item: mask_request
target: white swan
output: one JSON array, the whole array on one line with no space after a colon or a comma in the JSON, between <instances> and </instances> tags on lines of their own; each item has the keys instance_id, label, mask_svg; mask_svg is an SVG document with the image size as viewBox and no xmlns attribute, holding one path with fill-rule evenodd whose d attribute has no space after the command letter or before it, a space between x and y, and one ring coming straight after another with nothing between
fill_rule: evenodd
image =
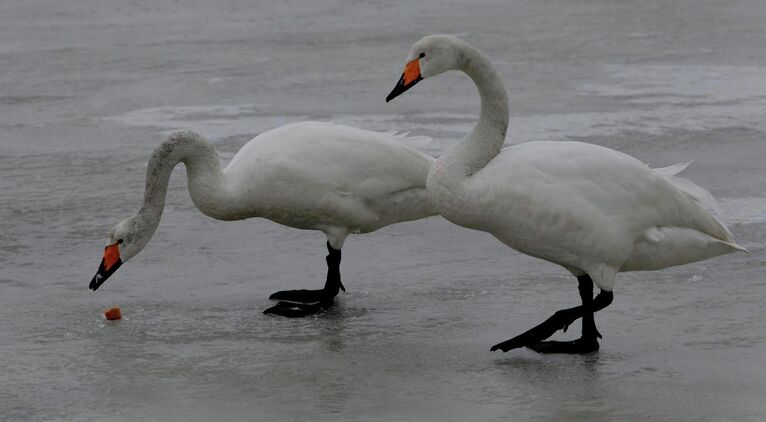
<instances>
[{"instance_id":1,"label":"white swan","mask_svg":"<svg viewBox=\"0 0 766 422\"><path fill-rule=\"evenodd\" d=\"M181 161L186 165L190 196L200 212L213 218L226 221L262 217L293 228L323 231L327 237L327 281L321 290L298 290L277 292L270 298L283 301L265 312L288 316L304 316L330 306L342 285L339 270L342 246L348 234L371 232L390 224L418 219L437 214L425 195L425 182L433 159L402 143L403 135L379 133L331 123L304 122L282 126L259 135L242 147L223 171L215 150L202 136L192 132L182 132L172 135L154 151L148 164L144 202L138 212L117 224L111 231L101 264L89 286L94 291L126 261L141 251L155 232L163 211L168 182L173 168Z\"/></svg>"},{"instance_id":2,"label":"white swan","mask_svg":"<svg viewBox=\"0 0 766 422\"><path fill-rule=\"evenodd\" d=\"M686 180L674 177L685 165L653 170L633 157L604 147L578 142L529 142L502 149L509 120L508 102L503 83L487 59L477 49L454 37L442 35L424 37L412 46L402 78L386 100L391 100L423 79L451 70L462 70L475 82L481 97L481 110L479 120L470 135L444 153L429 171L427 193L441 215L457 225L488 232L513 249L563 266L577 277L583 305L557 313L542 324L521 335L492 347L505 351L524 346L543 352L584 353L598 350L597 331L592 314L611 303L615 276L620 271L658 270L744 249L735 243L728 229L700 205L713 200L705 190ZM542 342L580 317L584 317L582 338L571 342ZM592 296L593 282L602 290L594 300Z\"/></svg>"}]
</instances>

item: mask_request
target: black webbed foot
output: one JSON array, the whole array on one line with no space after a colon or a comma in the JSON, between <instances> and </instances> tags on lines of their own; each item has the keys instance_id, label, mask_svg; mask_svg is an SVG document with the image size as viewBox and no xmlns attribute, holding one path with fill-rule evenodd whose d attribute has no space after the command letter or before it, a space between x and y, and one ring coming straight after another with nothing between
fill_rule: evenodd
<instances>
[{"instance_id":1,"label":"black webbed foot","mask_svg":"<svg viewBox=\"0 0 766 422\"><path fill-rule=\"evenodd\" d=\"M556 331L561 330L566 331L569 325L581 316L581 311L578 307L569 309L558 311L544 322L533 328L509 340L495 345L491 347L490 351L502 350L503 352L522 347L528 347L537 344L553 335Z\"/></svg>"},{"instance_id":2,"label":"black webbed foot","mask_svg":"<svg viewBox=\"0 0 766 422\"><path fill-rule=\"evenodd\" d=\"M341 260L341 251L332 248L328 241L327 245L328 253L326 258L328 269L326 282L323 289L313 290L308 289L279 291L271 295L268 299L279 301L276 305L265 310L263 313L294 318L303 317L316 314L325 310L334 305L334 299L342 289L345 293L345 288L341 281L339 267Z\"/></svg>"},{"instance_id":3,"label":"black webbed foot","mask_svg":"<svg viewBox=\"0 0 766 422\"><path fill-rule=\"evenodd\" d=\"M563 354L585 354L595 352L599 350L599 344L595 337L588 339L584 338L580 338L572 341L544 341L534 344L525 346L539 353L548 354L556 353Z\"/></svg>"},{"instance_id":4,"label":"black webbed foot","mask_svg":"<svg viewBox=\"0 0 766 422\"><path fill-rule=\"evenodd\" d=\"M293 290L277 292L271 295L269 299L279 301L276 305L269 308L264 311L265 314L269 314L293 318L303 317L313 315L321 312L334 305L334 298L337 294L337 291L329 291L325 289L313 290L304 290Z\"/></svg>"},{"instance_id":5,"label":"black webbed foot","mask_svg":"<svg viewBox=\"0 0 766 422\"><path fill-rule=\"evenodd\" d=\"M559 311L539 325L507 341L492 346L491 351L502 350L503 352L522 347L526 347L541 353L585 353L597 351L599 347L597 339L602 337L595 325L593 313L603 309L612 303L613 295L611 291L601 291L596 297L592 298L593 283L590 277L586 275L578 277L578 288L583 305ZM559 330L565 331L577 318L583 318L583 338L569 342L544 341Z\"/></svg>"},{"instance_id":6,"label":"black webbed foot","mask_svg":"<svg viewBox=\"0 0 766 422\"><path fill-rule=\"evenodd\" d=\"M276 292L269 297L270 300L274 300L292 303L295 304L306 304L308 305L330 300L331 303L337 292L332 293L325 289L312 290L302 289L300 290L289 290ZM341 285L341 288L344 292L345 290Z\"/></svg>"}]
</instances>

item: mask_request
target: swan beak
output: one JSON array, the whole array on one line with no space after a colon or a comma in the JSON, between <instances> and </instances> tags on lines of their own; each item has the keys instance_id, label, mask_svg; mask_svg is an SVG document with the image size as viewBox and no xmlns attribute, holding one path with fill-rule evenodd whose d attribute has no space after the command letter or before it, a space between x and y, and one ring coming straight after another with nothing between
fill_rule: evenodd
<instances>
[{"instance_id":1,"label":"swan beak","mask_svg":"<svg viewBox=\"0 0 766 422\"><path fill-rule=\"evenodd\" d=\"M89 288L94 291L98 289L122 264L119 252L118 244L113 244L106 247L104 252L104 256L100 264L97 272L89 284Z\"/></svg>"},{"instance_id":2,"label":"swan beak","mask_svg":"<svg viewBox=\"0 0 766 422\"><path fill-rule=\"evenodd\" d=\"M419 59L414 59L406 64L403 73L396 86L386 98L386 102L389 102L393 99L406 91L423 79L420 72L419 63Z\"/></svg>"}]
</instances>

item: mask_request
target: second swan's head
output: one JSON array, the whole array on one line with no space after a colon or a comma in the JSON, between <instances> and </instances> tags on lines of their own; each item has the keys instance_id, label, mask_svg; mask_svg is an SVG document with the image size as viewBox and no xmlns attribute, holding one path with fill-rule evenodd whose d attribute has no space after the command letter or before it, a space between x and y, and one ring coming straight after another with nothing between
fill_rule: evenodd
<instances>
[{"instance_id":1,"label":"second swan's head","mask_svg":"<svg viewBox=\"0 0 766 422\"><path fill-rule=\"evenodd\" d=\"M140 252L148 242L152 233L148 233L148 227L140 213L119 222L110 232L102 259L96 274L91 281L89 285L90 289L95 291L125 262Z\"/></svg>"},{"instance_id":2,"label":"second swan's head","mask_svg":"<svg viewBox=\"0 0 766 422\"><path fill-rule=\"evenodd\" d=\"M463 65L464 59L462 46L467 45L458 38L448 35L429 35L415 43L410 50L403 73L396 86L386 98L387 103L416 84L421 80L440 74L449 70L460 69Z\"/></svg>"}]
</instances>

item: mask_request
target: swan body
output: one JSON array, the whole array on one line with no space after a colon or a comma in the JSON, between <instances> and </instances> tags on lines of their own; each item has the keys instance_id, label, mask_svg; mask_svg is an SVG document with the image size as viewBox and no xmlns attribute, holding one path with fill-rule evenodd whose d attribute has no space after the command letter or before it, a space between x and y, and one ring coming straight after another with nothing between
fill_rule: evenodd
<instances>
[{"instance_id":1,"label":"swan body","mask_svg":"<svg viewBox=\"0 0 766 422\"><path fill-rule=\"evenodd\" d=\"M675 176L686 164L654 170L633 157L604 147L580 142L529 142L502 149L508 125L508 99L501 79L489 62L478 50L457 38L444 35L432 35L413 45L403 74L387 101L401 94L423 79L451 70L462 70L475 82L481 97L481 110L478 123L467 137L447 150L431 168L427 181L427 194L441 215L455 224L490 233L513 249L563 266L578 278L583 306L560 312L543 324L493 348L505 351L524 346L545 352L585 353L599 349L596 338L600 337L593 321L593 313L611 303L616 273L623 271L656 270L746 249L736 244L729 230L704 208L713 204L712 196L701 187ZM567 343L542 341L580 316L584 318L583 338ZM594 300L591 294L594 282L602 291Z\"/></svg>"},{"instance_id":2,"label":"swan body","mask_svg":"<svg viewBox=\"0 0 766 422\"><path fill-rule=\"evenodd\" d=\"M259 135L242 147L223 171L221 189L209 194L211 190L203 184L201 189L191 186L190 191L195 204L205 214L221 220L237 220L256 217L262 217L292 228L323 231L328 235L331 244L339 250L347 233L369 233L392 223L415 220L434 214L425 194L425 180L433 159L402 143L396 136L331 123L301 122L280 127ZM218 191L224 191L225 200L219 197Z\"/></svg>"},{"instance_id":3,"label":"swan body","mask_svg":"<svg viewBox=\"0 0 766 422\"><path fill-rule=\"evenodd\" d=\"M318 304L327 307L342 286L339 273L340 251L348 233L368 233L393 223L414 220L437 214L427 197L425 186L428 172L434 160L402 142L406 136L374 132L332 123L302 122L283 126L258 135L241 148L226 167L222 168L215 148L200 135L189 131L173 134L154 151L148 163L144 204L135 215L117 224L110 233L107 249L98 272L89 285L94 291L123 263L142 250L157 228L163 211L168 182L173 168L180 163L185 164L191 198L201 212L213 218L228 221L260 217L294 228L321 231L327 235L328 259L328 278L325 290L280 292L271 297L297 303ZM280 310L295 317L294 311L282 306Z\"/></svg>"},{"instance_id":4,"label":"swan body","mask_svg":"<svg viewBox=\"0 0 766 422\"><path fill-rule=\"evenodd\" d=\"M589 274L597 286L612 291L616 272L621 271L655 270L696 261L743 249L734 243L731 233L714 217L700 205L700 199L673 184L675 178L663 176L631 156L600 146L578 142L544 142L520 144L503 149L497 156L462 184L458 197L440 187L438 168L429 180L429 192L445 218L459 225L489 232L507 245L521 252L564 266L577 275Z\"/></svg>"}]
</instances>

